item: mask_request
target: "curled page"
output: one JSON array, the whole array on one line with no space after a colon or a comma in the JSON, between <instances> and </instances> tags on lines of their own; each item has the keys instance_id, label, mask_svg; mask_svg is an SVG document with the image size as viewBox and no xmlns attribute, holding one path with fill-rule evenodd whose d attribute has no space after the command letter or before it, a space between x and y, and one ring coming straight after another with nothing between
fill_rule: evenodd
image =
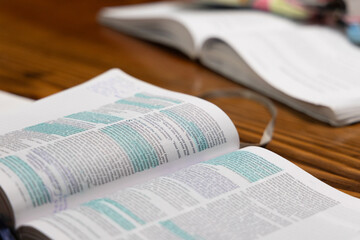
<instances>
[{"instance_id":1,"label":"curled page","mask_svg":"<svg viewBox=\"0 0 360 240\"><path fill-rule=\"evenodd\" d=\"M260 146L264 147L271 141L275 125L276 116L277 114L277 110L275 106L270 99L267 98L252 91L244 89L219 89L221 90L216 90L204 93L198 96L205 99L213 98L238 97L245 98L256 101L264 106L268 110L271 115L271 118L264 130L261 138L259 143L252 143L240 142L240 148L247 146Z\"/></svg>"},{"instance_id":2,"label":"curled page","mask_svg":"<svg viewBox=\"0 0 360 240\"><path fill-rule=\"evenodd\" d=\"M166 173L239 148L239 141L236 129L226 114L213 104L198 98L158 88L135 79L118 70L112 70L81 86L35 103L29 110L30 114L25 112L19 113L18 118L9 118L7 127L18 129L0 136L0 188L2 203L0 208L3 220L10 225L17 225L30 219L63 210L93 198L136 183L144 181L157 175ZM23 119L23 123L18 123L16 119Z\"/></svg>"}]
</instances>

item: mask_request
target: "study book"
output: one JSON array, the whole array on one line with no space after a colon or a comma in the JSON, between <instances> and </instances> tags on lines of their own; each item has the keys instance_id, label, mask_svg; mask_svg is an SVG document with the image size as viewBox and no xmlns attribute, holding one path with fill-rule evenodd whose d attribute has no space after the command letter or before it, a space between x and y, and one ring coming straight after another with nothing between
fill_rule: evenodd
<instances>
[{"instance_id":1,"label":"study book","mask_svg":"<svg viewBox=\"0 0 360 240\"><path fill-rule=\"evenodd\" d=\"M248 147L239 149L239 138L236 128L227 115L215 105L199 98L159 88L134 78L117 69L112 69L85 83L36 102L26 109L6 119L1 119L0 154L0 216L2 224L10 227L19 239L180 239L184 240L203 239L356 239L360 238L360 200L343 193L318 180L275 153L260 147Z\"/></svg>"},{"instance_id":2,"label":"study book","mask_svg":"<svg viewBox=\"0 0 360 240\"><path fill-rule=\"evenodd\" d=\"M360 48L348 42L345 35L338 30L323 26L304 24L264 12L245 9L220 9L201 5L175 2L159 2L161 3L140 4L118 7L106 7L99 12L98 18L100 23L128 34L169 46L179 50L192 59L196 59L205 66L226 77L266 95L319 120L323 121L335 126L341 126L360 121Z\"/></svg>"}]
</instances>

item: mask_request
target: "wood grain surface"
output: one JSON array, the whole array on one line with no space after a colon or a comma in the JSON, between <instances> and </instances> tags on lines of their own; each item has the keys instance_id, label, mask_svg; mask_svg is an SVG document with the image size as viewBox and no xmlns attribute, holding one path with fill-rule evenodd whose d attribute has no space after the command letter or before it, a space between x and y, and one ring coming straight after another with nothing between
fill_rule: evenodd
<instances>
[{"instance_id":1,"label":"wood grain surface","mask_svg":"<svg viewBox=\"0 0 360 240\"><path fill-rule=\"evenodd\" d=\"M99 25L96 20L96 15L101 7L146 2L141 0L133 1L96 0L78 1L54 0L10 1L0 0L0 89L34 99L39 99L81 83L111 68L118 68L142 80L168 89L195 95L214 89L231 88L243 88L238 85L192 61L177 51L128 36ZM278 114L273 141L266 147L286 158L321 180L342 191L360 198L360 123L340 128L334 128L287 107L281 103L275 102L278 109ZM236 98L211 100L228 114L235 124L242 140L246 142L257 142L270 116L262 106L250 101Z\"/></svg>"}]
</instances>

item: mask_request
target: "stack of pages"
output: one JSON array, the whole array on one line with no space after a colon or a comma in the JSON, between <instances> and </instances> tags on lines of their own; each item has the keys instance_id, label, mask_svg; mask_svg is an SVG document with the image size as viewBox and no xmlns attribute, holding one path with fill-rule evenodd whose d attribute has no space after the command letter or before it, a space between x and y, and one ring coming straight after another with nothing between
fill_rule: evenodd
<instances>
[{"instance_id":1,"label":"stack of pages","mask_svg":"<svg viewBox=\"0 0 360 240\"><path fill-rule=\"evenodd\" d=\"M311 116L336 126L340 126L360 121L360 48L348 42L345 36L337 30L315 25L304 25L266 13L248 10L232 9L217 9L172 2L129 6L125 7L111 7L103 9L99 15L99 22L129 34L163 44L178 49L193 59L197 58L201 63L219 73L233 80L269 96Z\"/></svg>"},{"instance_id":2,"label":"stack of pages","mask_svg":"<svg viewBox=\"0 0 360 240\"><path fill-rule=\"evenodd\" d=\"M66 91L35 102L25 110L0 121L11 131L0 135L0 222L12 228L20 239L59 239L63 240L122 239L176 239L180 240L257 239L280 240L313 239L360 239L360 200L340 192L318 180L275 153L259 147L249 147L239 150L239 138L235 126L223 111L211 103L195 97L159 88L133 78L114 68L86 83Z\"/></svg>"}]
</instances>

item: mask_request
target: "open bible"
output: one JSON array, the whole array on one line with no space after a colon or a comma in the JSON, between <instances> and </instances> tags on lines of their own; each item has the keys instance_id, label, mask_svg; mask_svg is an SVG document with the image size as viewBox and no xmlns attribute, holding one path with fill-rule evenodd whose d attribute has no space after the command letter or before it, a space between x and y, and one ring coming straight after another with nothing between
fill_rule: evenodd
<instances>
[{"instance_id":1,"label":"open bible","mask_svg":"<svg viewBox=\"0 0 360 240\"><path fill-rule=\"evenodd\" d=\"M191 58L199 60L202 64L219 73L237 82L262 93L320 120L336 126L340 126L360 121L360 66L360 49L347 41L346 36L338 30L316 25L305 25L267 13L242 9L219 9L191 4L185 4L176 2L166 3L162 2L121 7L111 7L105 8L99 13L98 20L103 24L132 35L146 39L178 49Z\"/></svg>"},{"instance_id":2,"label":"open bible","mask_svg":"<svg viewBox=\"0 0 360 240\"><path fill-rule=\"evenodd\" d=\"M245 239L299 239L355 239L360 236L360 200L340 192L323 183L276 154L260 147L248 147L239 150L239 137L235 127L229 118L221 109L209 102L195 97L162 89L133 78L117 69L113 69L81 85L33 103L30 107L1 121L0 152L0 218L2 223L12 228L20 239Z\"/></svg>"}]
</instances>

